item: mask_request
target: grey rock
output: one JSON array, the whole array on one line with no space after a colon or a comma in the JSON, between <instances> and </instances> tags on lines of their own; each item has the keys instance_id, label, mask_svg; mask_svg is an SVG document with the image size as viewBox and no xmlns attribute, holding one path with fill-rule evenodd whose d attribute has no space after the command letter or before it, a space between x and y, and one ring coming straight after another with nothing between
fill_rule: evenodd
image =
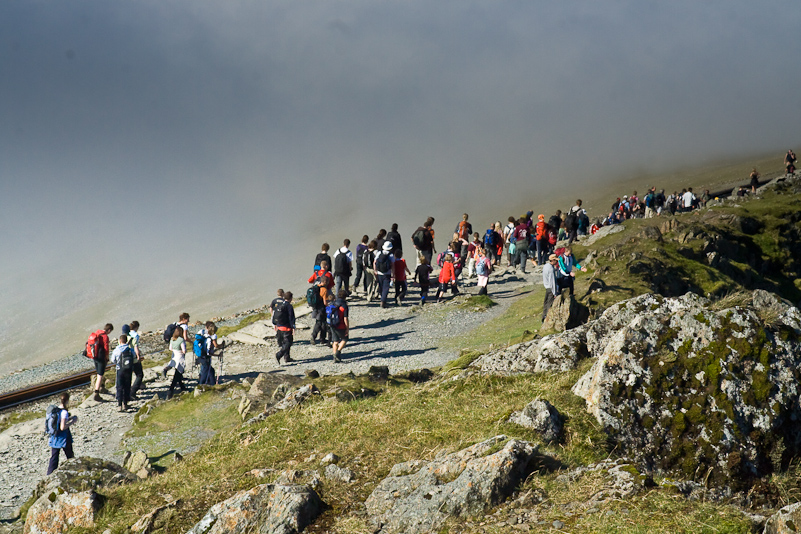
<instances>
[{"instance_id":1,"label":"grey rock","mask_svg":"<svg viewBox=\"0 0 801 534\"><path fill-rule=\"evenodd\" d=\"M555 331L560 332L574 328L586 322L589 316L589 311L587 307L581 304L571 295L565 291L556 297L541 328L544 331Z\"/></svg>"},{"instance_id":2,"label":"grey rock","mask_svg":"<svg viewBox=\"0 0 801 534\"><path fill-rule=\"evenodd\" d=\"M326 466L330 464L337 464L340 460L339 456L334 453L328 453L321 459L320 463L322 466Z\"/></svg>"},{"instance_id":3,"label":"grey rock","mask_svg":"<svg viewBox=\"0 0 801 534\"><path fill-rule=\"evenodd\" d=\"M287 383L282 383L277 386L272 395L272 399L276 400L285 398L287 394L291 391L291 385Z\"/></svg>"},{"instance_id":4,"label":"grey rock","mask_svg":"<svg viewBox=\"0 0 801 534\"><path fill-rule=\"evenodd\" d=\"M541 400L537 399L528 404L521 412L514 412L508 421L521 426L535 430L542 438L546 442L552 442L557 441L561 438L563 427L563 418L556 409L546 400Z\"/></svg>"},{"instance_id":5,"label":"grey rock","mask_svg":"<svg viewBox=\"0 0 801 534\"><path fill-rule=\"evenodd\" d=\"M126 452L124 463L124 467L129 471L141 479L144 479L148 477L154 472L150 461L147 455L144 451L140 450L129 454Z\"/></svg>"},{"instance_id":6,"label":"grey rock","mask_svg":"<svg viewBox=\"0 0 801 534\"><path fill-rule=\"evenodd\" d=\"M348 483L352 482L355 478L354 474L349 468L342 468L334 464L330 464L326 466L324 473L326 478L335 482Z\"/></svg>"},{"instance_id":7,"label":"grey rock","mask_svg":"<svg viewBox=\"0 0 801 534\"><path fill-rule=\"evenodd\" d=\"M54 493L75 493L90 490L95 490L105 487L114 487L131 482L136 480L135 476L127 470L116 463L96 458L80 457L63 461L55 471L46 477L40 480L33 494L33 499L37 499L46 494Z\"/></svg>"},{"instance_id":8,"label":"grey rock","mask_svg":"<svg viewBox=\"0 0 801 534\"><path fill-rule=\"evenodd\" d=\"M801 503L795 503L790 505L783 507L766 521L763 534L795 534L801 526Z\"/></svg>"},{"instance_id":9,"label":"grey rock","mask_svg":"<svg viewBox=\"0 0 801 534\"><path fill-rule=\"evenodd\" d=\"M249 425L264 420L271 415L280 411L291 409L299 406L315 395L319 396L321 391L313 384L307 384L301 388L288 392L282 400L275 404L266 408L264 412L246 421L244 425Z\"/></svg>"},{"instance_id":10,"label":"grey rock","mask_svg":"<svg viewBox=\"0 0 801 534\"><path fill-rule=\"evenodd\" d=\"M509 375L524 373L533 373L559 371L567 371L575 368L580 360L588 356L586 336L586 326L582 326L575 329L522 343L487 353L476 359L470 366L488 374Z\"/></svg>"},{"instance_id":11,"label":"grey rock","mask_svg":"<svg viewBox=\"0 0 801 534\"><path fill-rule=\"evenodd\" d=\"M65 532L69 529L79 527L89 529L94 527L97 513L102 507L104 503L104 498L92 490L73 493L62 493L55 491L43 495L29 508L26 518L24 533L29 534L59 534Z\"/></svg>"},{"instance_id":12,"label":"grey rock","mask_svg":"<svg viewBox=\"0 0 801 534\"><path fill-rule=\"evenodd\" d=\"M305 486L295 485L263 484L248 490L240 492L228 499L212 506L207 513L187 534L226 534L232 532L259 532L275 534L296 534L312 523L322 511L324 504L314 490Z\"/></svg>"},{"instance_id":13,"label":"grey rock","mask_svg":"<svg viewBox=\"0 0 801 534\"><path fill-rule=\"evenodd\" d=\"M457 452L445 455L425 464L415 472L408 474L392 474L380 482L365 503L366 509L376 527L383 533L421 533L436 529L449 517L466 517L484 513L508 496L524 475L527 465L534 455L537 448L528 443L514 439L507 442L503 448L493 454L487 454L505 440L506 436L497 436ZM393 468L393 473L403 473L411 466L407 463L398 469Z\"/></svg>"},{"instance_id":14,"label":"grey rock","mask_svg":"<svg viewBox=\"0 0 801 534\"><path fill-rule=\"evenodd\" d=\"M268 377L265 373L259 373L253 382L250 388L248 393L250 396L261 397L265 396L269 394L269 389L271 386L270 381Z\"/></svg>"}]
</instances>

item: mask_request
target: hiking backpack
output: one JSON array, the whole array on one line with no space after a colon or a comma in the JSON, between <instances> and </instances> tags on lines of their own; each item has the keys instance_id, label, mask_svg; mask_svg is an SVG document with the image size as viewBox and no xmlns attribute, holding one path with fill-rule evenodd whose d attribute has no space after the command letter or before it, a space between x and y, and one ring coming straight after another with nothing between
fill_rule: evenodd
<instances>
[{"instance_id":1,"label":"hiking backpack","mask_svg":"<svg viewBox=\"0 0 801 534\"><path fill-rule=\"evenodd\" d=\"M279 300L276 304L273 314L272 321L273 325L277 326L288 327L289 325L289 311L287 307L291 305L285 300Z\"/></svg>"},{"instance_id":2,"label":"hiking backpack","mask_svg":"<svg viewBox=\"0 0 801 534\"><path fill-rule=\"evenodd\" d=\"M205 340L205 337L202 333L198 332L195 336L193 347L193 351L197 359L203 359L208 357Z\"/></svg>"},{"instance_id":3,"label":"hiking backpack","mask_svg":"<svg viewBox=\"0 0 801 534\"><path fill-rule=\"evenodd\" d=\"M320 298L320 291L319 286L315 284L308 288L306 294L306 300L308 305L313 308L316 308L319 302Z\"/></svg>"},{"instance_id":4,"label":"hiking backpack","mask_svg":"<svg viewBox=\"0 0 801 534\"><path fill-rule=\"evenodd\" d=\"M491 247L497 246L497 241L496 232L492 229L488 229L485 234L484 238L484 242L485 248L489 249Z\"/></svg>"},{"instance_id":5,"label":"hiking backpack","mask_svg":"<svg viewBox=\"0 0 801 534\"><path fill-rule=\"evenodd\" d=\"M650 193L648 194L647 194L644 200L645 202L645 206L651 208L653 208L654 204L654 198L655 198L654 194Z\"/></svg>"},{"instance_id":6,"label":"hiking backpack","mask_svg":"<svg viewBox=\"0 0 801 534\"><path fill-rule=\"evenodd\" d=\"M557 234L553 229L549 229L548 232L548 243L551 245L555 245L557 242L558 235Z\"/></svg>"},{"instance_id":7,"label":"hiking backpack","mask_svg":"<svg viewBox=\"0 0 801 534\"><path fill-rule=\"evenodd\" d=\"M458 226L458 238L466 240L469 238L468 231L467 229L468 225L467 221L461 221Z\"/></svg>"},{"instance_id":8,"label":"hiking backpack","mask_svg":"<svg viewBox=\"0 0 801 534\"><path fill-rule=\"evenodd\" d=\"M482 258L477 261L476 267L476 274L480 276L488 276L489 272L487 265L486 258Z\"/></svg>"},{"instance_id":9,"label":"hiking backpack","mask_svg":"<svg viewBox=\"0 0 801 534\"><path fill-rule=\"evenodd\" d=\"M326 306L326 322L329 326L336 327L340 324L341 317L340 316L340 309L338 305L333 303Z\"/></svg>"},{"instance_id":10,"label":"hiking backpack","mask_svg":"<svg viewBox=\"0 0 801 534\"><path fill-rule=\"evenodd\" d=\"M105 330L98 330L98 331L91 333L87 341L85 350L81 353L86 357L94 360L99 352L99 350L102 345L102 336L105 332Z\"/></svg>"},{"instance_id":11,"label":"hiking backpack","mask_svg":"<svg viewBox=\"0 0 801 534\"><path fill-rule=\"evenodd\" d=\"M424 245L425 237L425 230L421 228L414 233L412 237L413 242L415 247L419 249Z\"/></svg>"},{"instance_id":12,"label":"hiking backpack","mask_svg":"<svg viewBox=\"0 0 801 534\"><path fill-rule=\"evenodd\" d=\"M379 255L376 260L376 265L375 263L377 273L385 273L389 272L391 268L391 264L390 260L389 255L382 252Z\"/></svg>"},{"instance_id":13,"label":"hiking backpack","mask_svg":"<svg viewBox=\"0 0 801 534\"><path fill-rule=\"evenodd\" d=\"M350 276L351 274L351 267L349 263L347 255L345 253L339 252L334 261L335 265L334 273L337 275Z\"/></svg>"},{"instance_id":14,"label":"hiking backpack","mask_svg":"<svg viewBox=\"0 0 801 534\"><path fill-rule=\"evenodd\" d=\"M166 326L163 334L163 338L165 342L169 343L171 340L173 334L174 334L175 330L178 326L178 323L172 323Z\"/></svg>"},{"instance_id":15,"label":"hiking backpack","mask_svg":"<svg viewBox=\"0 0 801 534\"><path fill-rule=\"evenodd\" d=\"M45 433L49 435L55 435L59 428L59 424L60 408L55 405L51 405L46 409L45 426Z\"/></svg>"},{"instance_id":16,"label":"hiking backpack","mask_svg":"<svg viewBox=\"0 0 801 534\"><path fill-rule=\"evenodd\" d=\"M121 371L131 371L133 368L136 359L133 350L129 347L123 351L120 356L120 363L119 363Z\"/></svg>"},{"instance_id":17,"label":"hiking backpack","mask_svg":"<svg viewBox=\"0 0 801 534\"><path fill-rule=\"evenodd\" d=\"M564 222L565 228L570 231L576 229L577 217L575 212L570 212L566 217Z\"/></svg>"}]
</instances>

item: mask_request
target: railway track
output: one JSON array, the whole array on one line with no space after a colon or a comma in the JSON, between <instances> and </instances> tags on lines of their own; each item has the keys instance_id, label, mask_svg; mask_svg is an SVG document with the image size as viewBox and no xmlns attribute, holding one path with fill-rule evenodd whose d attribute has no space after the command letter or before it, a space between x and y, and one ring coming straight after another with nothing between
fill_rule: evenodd
<instances>
[{"instance_id":1,"label":"railway track","mask_svg":"<svg viewBox=\"0 0 801 534\"><path fill-rule=\"evenodd\" d=\"M59 379L1 394L0 395L0 410L2 410L53 395L63 391L87 385L91 383L91 378L96 372L92 370L75 374ZM107 369L113 366L108 364Z\"/></svg>"}]
</instances>

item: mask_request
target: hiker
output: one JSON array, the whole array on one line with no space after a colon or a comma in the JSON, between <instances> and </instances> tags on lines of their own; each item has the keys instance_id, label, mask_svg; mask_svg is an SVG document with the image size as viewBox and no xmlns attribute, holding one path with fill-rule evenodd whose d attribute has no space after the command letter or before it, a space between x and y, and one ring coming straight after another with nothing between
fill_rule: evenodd
<instances>
[{"instance_id":1,"label":"hiker","mask_svg":"<svg viewBox=\"0 0 801 534\"><path fill-rule=\"evenodd\" d=\"M651 187L648 192L644 198L645 210L644 214L645 218L653 218L655 211L655 203L656 199L655 188Z\"/></svg>"},{"instance_id":2,"label":"hiker","mask_svg":"<svg viewBox=\"0 0 801 534\"><path fill-rule=\"evenodd\" d=\"M386 308L389 290L393 279L393 264L395 260L391 253L392 245L390 242L385 242L380 252L376 254L373 268L377 279L378 288L380 289L381 308Z\"/></svg>"},{"instance_id":3,"label":"hiker","mask_svg":"<svg viewBox=\"0 0 801 534\"><path fill-rule=\"evenodd\" d=\"M103 329L92 333L87 342L86 355L94 361L95 370L97 374L97 379L95 384L93 400L100 402L102 400L100 393L107 394L110 392L105 387L105 373L108 361L110 341L108 336L114 327L111 323L107 323Z\"/></svg>"},{"instance_id":4,"label":"hiker","mask_svg":"<svg viewBox=\"0 0 801 534\"><path fill-rule=\"evenodd\" d=\"M276 335L276 339L279 349L276 355L276 361L280 365L282 357L287 364L293 361L290 356L290 352L295 331L295 316L294 309L292 305L293 295L289 290L284 295L284 300L277 305L272 321L275 327Z\"/></svg>"},{"instance_id":5,"label":"hiker","mask_svg":"<svg viewBox=\"0 0 801 534\"><path fill-rule=\"evenodd\" d=\"M364 271L364 254L368 249L369 235L363 235L361 242L357 245L356 252L356 275L354 285L354 291L358 291L359 287ZM365 294L366 293L367 285L366 275L365 274L364 287Z\"/></svg>"},{"instance_id":6,"label":"hiker","mask_svg":"<svg viewBox=\"0 0 801 534\"><path fill-rule=\"evenodd\" d=\"M378 234L375 240L376 240L377 246L377 250L383 250L383 246L386 241L387 232L385 229L381 229Z\"/></svg>"},{"instance_id":7,"label":"hiker","mask_svg":"<svg viewBox=\"0 0 801 534\"><path fill-rule=\"evenodd\" d=\"M656 212L657 216L661 216L661 214L665 206L666 202L665 190L661 189L655 196L654 204L656 208Z\"/></svg>"},{"instance_id":8,"label":"hiker","mask_svg":"<svg viewBox=\"0 0 801 534\"><path fill-rule=\"evenodd\" d=\"M756 189L759 185L760 174L754 166L750 175L750 185L752 193L756 193Z\"/></svg>"},{"instance_id":9,"label":"hiker","mask_svg":"<svg viewBox=\"0 0 801 534\"><path fill-rule=\"evenodd\" d=\"M308 302L312 308L311 316L315 321L312 331L310 342L312 346L317 344L317 336L320 335L319 343L327 344L327 332L325 312L326 300L329 293L328 284L328 280L325 275L319 275L314 281L311 290L313 294L312 302Z\"/></svg>"},{"instance_id":10,"label":"hiker","mask_svg":"<svg viewBox=\"0 0 801 534\"><path fill-rule=\"evenodd\" d=\"M391 230L386 234L386 240L393 244L392 253L394 255L396 251L402 251L402 238L398 230L398 224L394 222L391 226Z\"/></svg>"},{"instance_id":11,"label":"hiker","mask_svg":"<svg viewBox=\"0 0 801 534\"><path fill-rule=\"evenodd\" d=\"M349 338L349 311L345 293L342 291L337 295L337 299L333 299L333 295L329 295L329 303L326 307L326 314L332 340L333 356L334 363L341 363L341 352L344 348Z\"/></svg>"},{"instance_id":12,"label":"hiker","mask_svg":"<svg viewBox=\"0 0 801 534\"><path fill-rule=\"evenodd\" d=\"M745 197L746 193L746 191L744 187L743 186L739 186L739 187L736 194L737 197Z\"/></svg>"},{"instance_id":13,"label":"hiker","mask_svg":"<svg viewBox=\"0 0 801 534\"><path fill-rule=\"evenodd\" d=\"M695 203L696 199L695 195L694 195L691 187L688 187L686 192L682 196L682 201L683 211L687 212L692 211Z\"/></svg>"},{"instance_id":14,"label":"hiker","mask_svg":"<svg viewBox=\"0 0 801 534\"><path fill-rule=\"evenodd\" d=\"M280 301L284 299L284 291L281 287L277 291L277 297L270 302L269 308L271 312L271 319L272 317L273 312L274 314L275 307L278 301Z\"/></svg>"},{"instance_id":15,"label":"hiker","mask_svg":"<svg viewBox=\"0 0 801 534\"><path fill-rule=\"evenodd\" d=\"M77 422L78 417L70 415L68 409L70 395L67 391L60 394L60 403L57 413L57 418L48 442L51 449L51 454L46 475L50 475L53 471L57 469L59 462L60 451L63 450L67 459L74 458L73 445L73 440L70 427Z\"/></svg>"},{"instance_id":16,"label":"hiker","mask_svg":"<svg viewBox=\"0 0 801 534\"><path fill-rule=\"evenodd\" d=\"M321 248L321 252L316 255L314 266L315 270L317 270L323 261L326 261L330 268L331 264L332 266L332 261L330 256L328 253L330 246L328 243L323 243Z\"/></svg>"},{"instance_id":17,"label":"hiker","mask_svg":"<svg viewBox=\"0 0 801 534\"><path fill-rule=\"evenodd\" d=\"M426 259L422 258L419 265L416 268L414 278L418 283L420 287L420 304L424 305L427 298L430 287L430 275L433 269Z\"/></svg>"},{"instance_id":18,"label":"hiker","mask_svg":"<svg viewBox=\"0 0 801 534\"><path fill-rule=\"evenodd\" d=\"M544 214L538 214L538 221L534 227L534 235L536 242L536 261L537 265L543 265L549 251L550 247L548 239L548 235L550 228L545 221L545 217Z\"/></svg>"},{"instance_id":19,"label":"hiker","mask_svg":"<svg viewBox=\"0 0 801 534\"><path fill-rule=\"evenodd\" d=\"M119 339L119 343L112 353L110 360L116 367L116 398L118 405L118 410L121 412L129 410L129 403L131 399L131 383L134 364L136 357L133 350L128 344L128 334L122 334Z\"/></svg>"},{"instance_id":20,"label":"hiker","mask_svg":"<svg viewBox=\"0 0 801 534\"><path fill-rule=\"evenodd\" d=\"M475 273L476 256L477 248L481 245L480 236L476 231L473 235L473 241L469 243L467 253L467 277L468 279L472 278Z\"/></svg>"},{"instance_id":21,"label":"hiker","mask_svg":"<svg viewBox=\"0 0 801 534\"><path fill-rule=\"evenodd\" d=\"M507 258L507 262L509 266L512 266L512 252L510 252L510 249L512 242L510 241L511 237L511 233L514 231L516 219L512 216L509 216L507 224L503 228L502 236L504 243L504 250L506 254Z\"/></svg>"},{"instance_id":22,"label":"hiker","mask_svg":"<svg viewBox=\"0 0 801 534\"><path fill-rule=\"evenodd\" d=\"M556 273L557 283L560 291L565 288L569 288L569 294L572 296L574 292L574 282L575 272L574 267L584 272L587 271L586 267L582 267L577 261L570 247L565 247L561 254L557 255L558 265L558 269Z\"/></svg>"},{"instance_id":23,"label":"hiker","mask_svg":"<svg viewBox=\"0 0 801 534\"><path fill-rule=\"evenodd\" d=\"M786 155L784 159L786 170L786 174L794 174L795 170L795 163L797 159L792 149L790 149Z\"/></svg>"},{"instance_id":24,"label":"hiker","mask_svg":"<svg viewBox=\"0 0 801 534\"><path fill-rule=\"evenodd\" d=\"M461 220L454 231L454 241L459 241L461 248L460 252L462 257L467 256L467 248L469 244L469 238L473 231L471 223L467 222L469 217L467 213L464 213Z\"/></svg>"},{"instance_id":25,"label":"hiker","mask_svg":"<svg viewBox=\"0 0 801 534\"><path fill-rule=\"evenodd\" d=\"M364 280L365 296L368 303L377 296L378 287L374 269L374 263L377 252L377 245L375 240L371 240L368 244L368 248L363 257Z\"/></svg>"},{"instance_id":26,"label":"hiker","mask_svg":"<svg viewBox=\"0 0 801 534\"><path fill-rule=\"evenodd\" d=\"M187 332L188 328L189 314L184 312L185 313L180 314L178 322L168 324L165 328L163 334L163 340L169 347L172 337L172 335L176 329L179 329L184 340L188 342L188 334Z\"/></svg>"},{"instance_id":27,"label":"hiker","mask_svg":"<svg viewBox=\"0 0 801 534\"><path fill-rule=\"evenodd\" d=\"M542 322L545 322L547 315L554 301L554 298L558 295L560 291L556 281L556 271L558 267L558 258L556 254L551 254L548 258L548 262L543 269L543 284L546 290L545 294L542 317Z\"/></svg>"},{"instance_id":28,"label":"hiker","mask_svg":"<svg viewBox=\"0 0 801 534\"><path fill-rule=\"evenodd\" d=\"M573 207L569 211L565 219L565 227L568 238L568 243L570 244L577 239L578 221L578 216L581 209L582 200L578 199Z\"/></svg>"},{"instance_id":29,"label":"hiker","mask_svg":"<svg viewBox=\"0 0 801 534\"><path fill-rule=\"evenodd\" d=\"M343 246L334 253L334 267L335 293L338 294L340 289L344 287L346 294L350 294L349 280L353 270L352 266L353 260L352 252L349 250L350 242L349 238L343 241Z\"/></svg>"},{"instance_id":30,"label":"hiker","mask_svg":"<svg viewBox=\"0 0 801 534\"><path fill-rule=\"evenodd\" d=\"M334 279L332 275L329 270L330 265L327 260L323 260L320 264L318 269L310 276L307 282L310 283L316 282L315 281L322 276L325 281L324 287L328 290L332 289L334 286ZM284 297L285 300L285 294Z\"/></svg>"},{"instance_id":31,"label":"hiker","mask_svg":"<svg viewBox=\"0 0 801 534\"><path fill-rule=\"evenodd\" d=\"M174 373L172 381L169 387L167 398L168 400L172 398L176 387L182 391L184 390L183 379L183 375L185 371L186 362L185 358L186 352L186 342L183 338L181 328L176 328L172 336L170 343L170 349L172 352L172 358L163 369L161 373L166 380L168 370L173 367Z\"/></svg>"},{"instance_id":32,"label":"hiker","mask_svg":"<svg viewBox=\"0 0 801 534\"><path fill-rule=\"evenodd\" d=\"M136 356L136 360L134 364L133 373L135 378L131 387L131 400L138 400L137 393L141 387L144 375L142 363L143 358L139 344L140 339L140 335L138 332L140 326L138 321L132 321L129 325L123 325L123 333L126 333L126 326L128 327L128 342Z\"/></svg>"},{"instance_id":33,"label":"hiker","mask_svg":"<svg viewBox=\"0 0 801 534\"><path fill-rule=\"evenodd\" d=\"M452 255L448 254L444 259L443 267L440 271L438 281L439 283L436 295L437 303L441 302L441 295L446 292L449 285L454 289L453 293L458 295L458 291L456 288L456 281L453 263L454 259Z\"/></svg>"},{"instance_id":34,"label":"hiker","mask_svg":"<svg viewBox=\"0 0 801 534\"><path fill-rule=\"evenodd\" d=\"M492 267L491 263L487 257L483 248L479 246L476 251L476 260L475 260L477 279L477 287L479 287L478 295L487 295L487 288L489 275L492 271Z\"/></svg>"},{"instance_id":35,"label":"hiker","mask_svg":"<svg viewBox=\"0 0 801 534\"><path fill-rule=\"evenodd\" d=\"M500 258L496 257L496 253L498 246L502 240L501 236L495 230L495 225L493 222L485 232L483 239L483 245L487 256L492 263L495 264L499 263Z\"/></svg>"},{"instance_id":36,"label":"hiker","mask_svg":"<svg viewBox=\"0 0 801 534\"><path fill-rule=\"evenodd\" d=\"M393 264L395 285L395 304L397 305L402 304L408 290L407 278L407 274L412 274L403 258L403 251L397 248L394 254L395 260Z\"/></svg>"},{"instance_id":37,"label":"hiker","mask_svg":"<svg viewBox=\"0 0 801 534\"><path fill-rule=\"evenodd\" d=\"M428 217L423 226L419 227L412 235L412 240L415 248L418 252L418 258L426 258L428 265L431 265L434 251L435 251L434 244L433 231L432 227L434 223L434 217Z\"/></svg>"},{"instance_id":38,"label":"hiker","mask_svg":"<svg viewBox=\"0 0 801 534\"><path fill-rule=\"evenodd\" d=\"M215 323L211 321L207 321L204 328L200 329L196 334L193 349L196 358L200 363L201 368L198 383L200 385L212 385L216 384L216 372L211 365L211 358L214 354L215 350L219 347L216 334L217 328Z\"/></svg>"},{"instance_id":39,"label":"hiker","mask_svg":"<svg viewBox=\"0 0 801 534\"><path fill-rule=\"evenodd\" d=\"M528 228L525 219L521 218L511 235L511 239L513 240L515 250L514 263L519 265L519 270L525 274L526 270L526 264L528 257Z\"/></svg>"}]
</instances>

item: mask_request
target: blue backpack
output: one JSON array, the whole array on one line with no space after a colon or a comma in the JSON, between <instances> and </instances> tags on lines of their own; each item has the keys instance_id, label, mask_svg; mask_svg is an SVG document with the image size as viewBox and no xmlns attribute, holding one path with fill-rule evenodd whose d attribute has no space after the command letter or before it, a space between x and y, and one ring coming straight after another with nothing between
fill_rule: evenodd
<instances>
[{"instance_id":1,"label":"blue backpack","mask_svg":"<svg viewBox=\"0 0 801 534\"><path fill-rule=\"evenodd\" d=\"M333 303L326 306L326 321L329 326L335 327L339 325L341 320L340 315L340 310L338 305Z\"/></svg>"},{"instance_id":2,"label":"blue backpack","mask_svg":"<svg viewBox=\"0 0 801 534\"><path fill-rule=\"evenodd\" d=\"M206 347L205 338L201 333L197 333L194 340L193 351L196 358L208 358Z\"/></svg>"},{"instance_id":3,"label":"blue backpack","mask_svg":"<svg viewBox=\"0 0 801 534\"><path fill-rule=\"evenodd\" d=\"M60 408L55 405L50 405L47 409L46 413L45 424L45 432L49 435L55 435L59 428L59 424Z\"/></svg>"}]
</instances>

